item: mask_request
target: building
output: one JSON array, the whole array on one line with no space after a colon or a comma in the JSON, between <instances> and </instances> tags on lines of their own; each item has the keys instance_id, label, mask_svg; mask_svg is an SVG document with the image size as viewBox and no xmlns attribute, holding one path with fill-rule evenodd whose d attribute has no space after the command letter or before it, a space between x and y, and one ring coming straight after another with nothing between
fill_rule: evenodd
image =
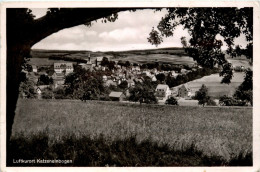
<instances>
[{"instance_id":1,"label":"building","mask_svg":"<svg viewBox=\"0 0 260 172\"><path fill-rule=\"evenodd\" d=\"M96 66L100 66L103 59L103 57L97 57L96 60Z\"/></svg>"},{"instance_id":2,"label":"building","mask_svg":"<svg viewBox=\"0 0 260 172\"><path fill-rule=\"evenodd\" d=\"M177 97L178 95L178 88L177 87L173 87L169 90L171 90L171 97Z\"/></svg>"},{"instance_id":3,"label":"building","mask_svg":"<svg viewBox=\"0 0 260 172\"><path fill-rule=\"evenodd\" d=\"M74 69L73 68L73 63L54 63L54 71L58 74L63 73L67 74L72 73Z\"/></svg>"},{"instance_id":4,"label":"building","mask_svg":"<svg viewBox=\"0 0 260 172\"><path fill-rule=\"evenodd\" d=\"M171 92L168 85L164 84L158 84L155 91L156 91L155 94L158 99L161 100L165 99L166 100L171 94Z\"/></svg>"},{"instance_id":5,"label":"building","mask_svg":"<svg viewBox=\"0 0 260 172\"><path fill-rule=\"evenodd\" d=\"M110 99L113 101L122 101L127 97L122 93L124 92L111 92L109 95Z\"/></svg>"},{"instance_id":6,"label":"building","mask_svg":"<svg viewBox=\"0 0 260 172\"><path fill-rule=\"evenodd\" d=\"M179 86L178 92L178 96L184 98L190 97L191 95L191 91L188 87L188 86L184 84L184 86L183 84L180 88Z\"/></svg>"},{"instance_id":7,"label":"building","mask_svg":"<svg viewBox=\"0 0 260 172\"><path fill-rule=\"evenodd\" d=\"M38 72L37 67L36 65L32 65L32 72L37 73Z\"/></svg>"}]
</instances>

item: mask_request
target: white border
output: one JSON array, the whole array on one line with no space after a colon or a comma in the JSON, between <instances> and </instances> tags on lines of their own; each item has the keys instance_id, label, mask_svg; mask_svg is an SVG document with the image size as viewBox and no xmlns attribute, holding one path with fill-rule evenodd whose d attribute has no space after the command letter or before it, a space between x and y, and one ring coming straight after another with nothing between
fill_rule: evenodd
<instances>
[{"instance_id":1,"label":"white border","mask_svg":"<svg viewBox=\"0 0 260 172\"><path fill-rule=\"evenodd\" d=\"M260 62L259 58L260 52L260 1L218 1L214 2L206 1L189 1L179 2L181 1L173 2L169 0L167 1L150 1L132 2L128 1L122 2L117 1L111 2L100 2L102 1L94 2L64 2L60 1L56 2L1 2L1 10L0 8L1 16L0 20L1 26L0 30L1 32L1 36L0 38L1 42L0 46L1 50L0 59L0 95L1 101L0 105L1 113L0 123L1 129L0 136L0 171L6 171L10 172L17 171L27 171L25 172L35 171L44 172L48 170L65 172L70 171L85 171L86 169L89 171L144 171L156 171L160 170L167 171L181 171L185 172L192 171L222 171L255 172L260 171L260 115L257 107L260 107L260 103L258 97L260 97L260 85L259 81L260 67ZM6 167L5 158L6 152L5 148L6 134L5 128L6 126L5 121L6 109L6 54L6 29L5 25L6 15L6 9L11 7L16 8L20 7L33 8L68 7L254 7L254 26L253 30L254 32L253 36L254 42L254 51L253 55L254 59L253 66L253 77L254 85L253 93L254 97L253 120L253 167L124 167L82 167Z\"/></svg>"}]
</instances>

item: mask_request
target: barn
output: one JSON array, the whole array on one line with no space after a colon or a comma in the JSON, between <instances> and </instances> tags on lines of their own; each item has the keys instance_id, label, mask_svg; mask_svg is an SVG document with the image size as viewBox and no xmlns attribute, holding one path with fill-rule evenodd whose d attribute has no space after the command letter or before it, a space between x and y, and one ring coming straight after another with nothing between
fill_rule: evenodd
<instances>
[{"instance_id":1,"label":"barn","mask_svg":"<svg viewBox=\"0 0 260 172\"><path fill-rule=\"evenodd\" d=\"M116 92L112 91L109 95L110 99L113 101L122 101L127 97L122 93L124 92Z\"/></svg>"}]
</instances>

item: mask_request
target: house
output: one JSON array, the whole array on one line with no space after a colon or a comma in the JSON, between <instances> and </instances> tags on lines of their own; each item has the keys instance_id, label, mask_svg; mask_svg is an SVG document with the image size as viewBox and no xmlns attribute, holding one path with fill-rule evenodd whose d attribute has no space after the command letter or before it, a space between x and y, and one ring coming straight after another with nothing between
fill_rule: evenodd
<instances>
[{"instance_id":1,"label":"house","mask_svg":"<svg viewBox=\"0 0 260 172\"><path fill-rule=\"evenodd\" d=\"M112 91L109 95L110 99L113 101L122 101L127 97L122 93L124 92L116 92Z\"/></svg>"},{"instance_id":2,"label":"house","mask_svg":"<svg viewBox=\"0 0 260 172\"><path fill-rule=\"evenodd\" d=\"M42 95L41 96L42 92L43 89L38 86L35 86L34 88L37 95L37 98L40 99L41 99Z\"/></svg>"},{"instance_id":3,"label":"house","mask_svg":"<svg viewBox=\"0 0 260 172\"><path fill-rule=\"evenodd\" d=\"M178 88L176 87L174 87L170 89L171 91L171 97L177 97L178 95Z\"/></svg>"},{"instance_id":4,"label":"house","mask_svg":"<svg viewBox=\"0 0 260 172\"><path fill-rule=\"evenodd\" d=\"M103 57L96 57L96 66L100 66L103 59Z\"/></svg>"},{"instance_id":5,"label":"house","mask_svg":"<svg viewBox=\"0 0 260 172\"><path fill-rule=\"evenodd\" d=\"M164 84L158 84L155 91L156 91L155 94L156 96L159 100L166 99L171 95L171 92L168 85Z\"/></svg>"},{"instance_id":6,"label":"house","mask_svg":"<svg viewBox=\"0 0 260 172\"><path fill-rule=\"evenodd\" d=\"M36 88L35 86L35 90L38 95L40 95L42 92L41 88L37 86Z\"/></svg>"},{"instance_id":7,"label":"house","mask_svg":"<svg viewBox=\"0 0 260 172\"><path fill-rule=\"evenodd\" d=\"M187 85L183 84L182 86L178 88L178 96L184 98L186 98L191 96L191 91L188 87Z\"/></svg>"},{"instance_id":8,"label":"house","mask_svg":"<svg viewBox=\"0 0 260 172\"><path fill-rule=\"evenodd\" d=\"M62 73L68 74L73 72L74 68L73 70L73 63L54 63L54 71L59 74Z\"/></svg>"},{"instance_id":9,"label":"house","mask_svg":"<svg viewBox=\"0 0 260 172\"><path fill-rule=\"evenodd\" d=\"M133 66L131 70L134 71L140 71L140 67L138 66Z\"/></svg>"},{"instance_id":10,"label":"house","mask_svg":"<svg viewBox=\"0 0 260 172\"><path fill-rule=\"evenodd\" d=\"M32 65L32 72L37 73L38 72L37 67L36 65Z\"/></svg>"}]
</instances>

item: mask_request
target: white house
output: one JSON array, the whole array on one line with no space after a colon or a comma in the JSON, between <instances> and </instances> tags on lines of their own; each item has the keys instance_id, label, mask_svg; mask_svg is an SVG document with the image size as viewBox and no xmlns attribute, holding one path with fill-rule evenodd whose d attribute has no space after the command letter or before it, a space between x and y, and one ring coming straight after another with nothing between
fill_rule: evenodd
<instances>
[{"instance_id":1,"label":"white house","mask_svg":"<svg viewBox=\"0 0 260 172\"><path fill-rule=\"evenodd\" d=\"M178 88L178 96L181 97L185 98L190 97L191 97L191 89L185 84L184 84Z\"/></svg>"},{"instance_id":2,"label":"white house","mask_svg":"<svg viewBox=\"0 0 260 172\"><path fill-rule=\"evenodd\" d=\"M171 94L171 92L169 86L165 84L158 84L155 91L157 92L155 94L156 96L159 100L166 100Z\"/></svg>"},{"instance_id":3,"label":"white house","mask_svg":"<svg viewBox=\"0 0 260 172\"><path fill-rule=\"evenodd\" d=\"M38 71L37 70L37 66L36 65L32 65L32 72L37 73Z\"/></svg>"},{"instance_id":4,"label":"white house","mask_svg":"<svg viewBox=\"0 0 260 172\"><path fill-rule=\"evenodd\" d=\"M54 71L58 74L65 72L65 74L67 74L72 73L74 69L73 68L73 63L54 63Z\"/></svg>"}]
</instances>

